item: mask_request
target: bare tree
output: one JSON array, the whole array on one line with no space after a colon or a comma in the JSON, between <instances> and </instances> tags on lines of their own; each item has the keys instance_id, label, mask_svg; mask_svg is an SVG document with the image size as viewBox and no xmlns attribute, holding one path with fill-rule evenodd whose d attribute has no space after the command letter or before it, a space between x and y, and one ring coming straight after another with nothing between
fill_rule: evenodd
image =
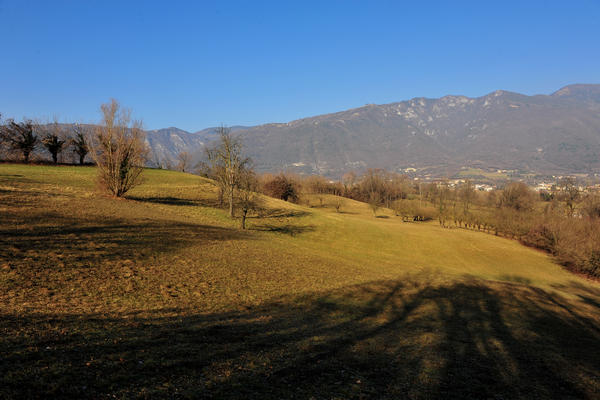
<instances>
[{"instance_id":1,"label":"bare tree","mask_svg":"<svg viewBox=\"0 0 600 400\"><path fill-rule=\"evenodd\" d=\"M374 215L375 216L380 207L381 203L381 198L380 194L376 191L371 191L373 192L369 192L368 203L368 204L372 211Z\"/></svg>"},{"instance_id":2,"label":"bare tree","mask_svg":"<svg viewBox=\"0 0 600 400\"><path fill-rule=\"evenodd\" d=\"M39 137L35 134L35 124L30 120L25 120L20 123L14 122L14 120L8 120L6 125L4 125L0 132L2 136L2 141L7 144L10 149L22 153L23 159L25 162L29 162L30 155L40 143Z\"/></svg>"},{"instance_id":3,"label":"bare tree","mask_svg":"<svg viewBox=\"0 0 600 400\"><path fill-rule=\"evenodd\" d=\"M459 190L459 195L462 201L463 205L463 211L464 215L467 215L470 207L473 202L475 195L474 187L471 181L468 178Z\"/></svg>"},{"instance_id":4,"label":"bare tree","mask_svg":"<svg viewBox=\"0 0 600 400\"><path fill-rule=\"evenodd\" d=\"M232 135L230 129L223 126L216 129L219 136L219 140L214 146L206 148L206 156L208 160L208 175L216 181L221 191L221 196L227 195L229 206L229 213L230 217L234 218L234 204L235 190L239 183L242 174L249 164L250 159L242 156L243 145L240 138Z\"/></svg>"},{"instance_id":5,"label":"bare tree","mask_svg":"<svg viewBox=\"0 0 600 400\"><path fill-rule=\"evenodd\" d=\"M517 211L528 211L534 208L535 196L531 189L523 182L511 182L504 188L500 197L499 203L501 207L511 208Z\"/></svg>"},{"instance_id":6,"label":"bare tree","mask_svg":"<svg viewBox=\"0 0 600 400\"><path fill-rule=\"evenodd\" d=\"M343 175L342 179L342 183L344 188L344 194L346 197L351 190L356 182L357 178L356 173L352 171Z\"/></svg>"},{"instance_id":7,"label":"bare tree","mask_svg":"<svg viewBox=\"0 0 600 400\"><path fill-rule=\"evenodd\" d=\"M580 198L580 193L576 185L576 179L569 177L567 177L562 179L559 183L560 189L560 194L559 198L565 202L567 209L568 216L572 217L574 214L574 210L577 202Z\"/></svg>"},{"instance_id":8,"label":"bare tree","mask_svg":"<svg viewBox=\"0 0 600 400\"><path fill-rule=\"evenodd\" d=\"M85 157L89 152L89 147L84 128L81 124L73 124L72 129L74 136L71 138L70 143L73 148L73 152L79 156L79 161L80 165L84 164Z\"/></svg>"},{"instance_id":9,"label":"bare tree","mask_svg":"<svg viewBox=\"0 0 600 400\"><path fill-rule=\"evenodd\" d=\"M146 158L147 152L144 133L141 122L132 120L130 110L121 108L116 100L112 99L110 103L101 104L102 120L96 131L94 139L91 143L91 154L98 167L98 177L100 185L115 197L121 197L132 188L141 183L141 175Z\"/></svg>"},{"instance_id":10,"label":"bare tree","mask_svg":"<svg viewBox=\"0 0 600 400\"><path fill-rule=\"evenodd\" d=\"M333 204L335 208L337 213L339 213L341 212L341 208L344 206L344 202L343 198L338 196L339 197L336 197Z\"/></svg>"},{"instance_id":11,"label":"bare tree","mask_svg":"<svg viewBox=\"0 0 600 400\"><path fill-rule=\"evenodd\" d=\"M585 198L583 204L583 213L590 218L596 218L600 219L600 194L594 193L589 193Z\"/></svg>"},{"instance_id":12,"label":"bare tree","mask_svg":"<svg viewBox=\"0 0 600 400\"><path fill-rule=\"evenodd\" d=\"M54 123L44 125L41 130L45 133L44 134L41 140L43 145L48 151L51 155L54 164L57 164L58 160L58 155L62 152L64 144L67 142L64 136L63 130L60 124L56 121L52 122Z\"/></svg>"},{"instance_id":13,"label":"bare tree","mask_svg":"<svg viewBox=\"0 0 600 400\"><path fill-rule=\"evenodd\" d=\"M191 162L191 156L186 152L184 151L179 153L178 158L178 169L182 172L186 172Z\"/></svg>"},{"instance_id":14,"label":"bare tree","mask_svg":"<svg viewBox=\"0 0 600 400\"><path fill-rule=\"evenodd\" d=\"M2 123L2 115L0 112L0 159L4 158L7 154L8 152L6 146L7 148L7 143L5 139L5 135L6 135L5 131L6 127L4 123Z\"/></svg>"},{"instance_id":15,"label":"bare tree","mask_svg":"<svg viewBox=\"0 0 600 400\"><path fill-rule=\"evenodd\" d=\"M436 190L437 197L438 215L438 219L440 226L445 227L446 222L449 213L447 207L447 203L450 197L450 192L447 180L445 179L437 185L437 192Z\"/></svg>"},{"instance_id":16,"label":"bare tree","mask_svg":"<svg viewBox=\"0 0 600 400\"><path fill-rule=\"evenodd\" d=\"M246 220L248 213L258 209L262 203L259 195L257 194L259 185L258 180L254 172L249 168L247 168L242 171L239 178L237 195L236 197L238 206L241 212L241 228L246 230Z\"/></svg>"}]
</instances>

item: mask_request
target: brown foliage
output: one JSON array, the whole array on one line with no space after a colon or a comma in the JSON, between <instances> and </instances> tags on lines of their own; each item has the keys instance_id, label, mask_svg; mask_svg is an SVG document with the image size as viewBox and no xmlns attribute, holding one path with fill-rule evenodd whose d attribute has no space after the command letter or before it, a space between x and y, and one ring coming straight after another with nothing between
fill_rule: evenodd
<instances>
[{"instance_id":1,"label":"brown foliage","mask_svg":"<svg viewBox=\"0 0 600 400\"><path fill-rule=\"evenodd\" d=\"M298 200L299 189L297 184L285 174L281 173L281 174L274 177L270 179L263 183L263 192L267 195L275 198L293 202L297 202Z\"/></svg>"},{"instance_id":2,"label":"brown foliage","mask_svg":"<svg viewBox=\"0 0 600 400\"><path fill-rule=\"evenodd\" d=\"M528 211L532 209L534 205L536 196L533 192L525 183L519 182L512 182L505 187L500 197L500 206L513 209L517 211Z\"/></svg>"}]
</instances>

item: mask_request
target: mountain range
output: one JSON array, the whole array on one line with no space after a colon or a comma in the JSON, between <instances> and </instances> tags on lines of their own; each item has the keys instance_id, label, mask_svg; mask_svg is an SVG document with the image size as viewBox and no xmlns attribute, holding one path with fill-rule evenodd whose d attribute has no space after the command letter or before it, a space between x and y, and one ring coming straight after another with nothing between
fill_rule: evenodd
<instances>
[{"instance_id":1,"label":"mountain range","mask_svg":"<svg viewBox=\"0 0 600 400\"><path fill-rule=\"evenodd\" d=\"M253 159L257 170L274 172L285 170L306 174L317 173L334 177L348 171L369 168L385 168L394 172L412 168L440 175L453 173L465 167L508 169L536 173L561 173L600 172L600 84L577 84L567 86L549 95L527 95L499 90L477 98L449 95L437 99L419 98L383 105L369 104L359 108L301 119L285 123L272 123L250 127L236 126L231 129L243 139L246 153ZM177 155L184 150L199 159L206 144L216 138L214 127L191 133L175 128L147 131L147 137L155 163L176 164Z\"/></svg>"}]
</instances>

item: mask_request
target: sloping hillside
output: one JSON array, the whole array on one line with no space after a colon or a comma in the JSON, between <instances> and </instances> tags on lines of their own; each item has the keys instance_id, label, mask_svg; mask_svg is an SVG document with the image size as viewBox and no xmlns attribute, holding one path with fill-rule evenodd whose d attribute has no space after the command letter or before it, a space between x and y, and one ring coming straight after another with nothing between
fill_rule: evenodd
<instances>
[{"instance_id":1,"label":"sloping hillside","mask_svg":"<svg viewBox=\"0 0 600 400\"><path fill-rule=\"evenodd\" d=\"M146 182L120 201L96 193L93 168L24 166L4 164L0 166L0 298L1 330L0 397L97 398L101 397L330 398L400 397L415 398L595 398L600 392L600 286L566 272L546 255L505 239L473 231L443 229L429 223L404 223L390 214L375 219L364 203L346 201L339 214L331 206L308 208L267 198L262 215L251 218L249 231L241 231L215 204L215 191L210 181L192 175L160 170L146 170Z\"/></svg>"}]
</instances>

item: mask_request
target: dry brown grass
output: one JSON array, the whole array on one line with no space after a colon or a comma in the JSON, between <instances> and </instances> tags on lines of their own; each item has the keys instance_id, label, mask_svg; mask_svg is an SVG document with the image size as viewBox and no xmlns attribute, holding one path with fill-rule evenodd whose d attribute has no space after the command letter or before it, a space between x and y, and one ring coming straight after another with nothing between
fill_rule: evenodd
<instances>
[{"instance_id":1,"label":"dry brown grass","mask_svg":"<svg viewBox=\"0 0 600 400\"><path fill-rule=\"evenodd\" d=\"M146 183L132 191L127 200L114 200L95 193L93 168L0 165L0 355L0 397L131 398L181 397L204 398L598 398L600 394L600 286L566 272L545 255L509 240L471 231L441 229L434 224L403 223L387 209L380 213L390 218L374 218L367 205L349 200L338 214L329 198L321 208L306 208L266 198L267 210L249 220L250 230L242 233L223 210L215 208L214 187L207 181L191 175L165 171L146 171Z\"/></svg>"}]
</instances>

